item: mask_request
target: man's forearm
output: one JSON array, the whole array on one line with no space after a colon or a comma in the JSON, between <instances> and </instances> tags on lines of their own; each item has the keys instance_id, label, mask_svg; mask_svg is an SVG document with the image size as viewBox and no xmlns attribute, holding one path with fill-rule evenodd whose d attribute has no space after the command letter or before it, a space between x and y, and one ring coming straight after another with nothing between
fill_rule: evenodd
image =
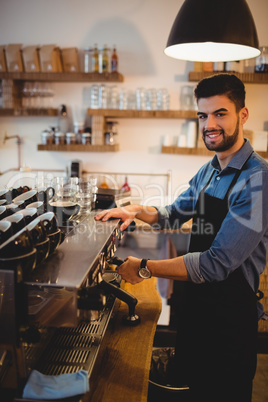
<instances>
[{"instance_id":1,"label":"man's forearm","mask_svg":"<svg viewBox=\"0 0 268 402\"><path fill-rule=\"evenodd\" d=\"M164 260L147 260L147 267L151 272L153 276L160 278L164 278L183 281L188 281L189 279L187 272L186 266L184 262L183 255L175 258Z\"/></svg>"},{"instance_id":2,"label":"man's forearm","mask_svg":"<svg viewBox=\"0 0 268 402\"><path fill-rule=\"evenodd\" d=\"M156 224L158 221L158 212L155 207L147 206L137 205L137 211L136 218L137 218L151 225ZM135 207L135 206L136 205L132 206Z\"/></svg>"}]
</instances>

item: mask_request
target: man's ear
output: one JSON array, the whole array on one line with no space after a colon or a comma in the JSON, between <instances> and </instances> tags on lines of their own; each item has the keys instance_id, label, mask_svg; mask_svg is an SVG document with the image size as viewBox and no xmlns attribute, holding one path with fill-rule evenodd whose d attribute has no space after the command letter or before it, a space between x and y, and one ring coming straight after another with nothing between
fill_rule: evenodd
<instances>
[{"instance_id":1,"label":"man's ear","mask_svg":"<svg viewBox=\"0 0 268 402\"><path fill-rule=\"evenodd\" d=\"M244 107L240 110L239 115L240 113L240 120L242 125L244 125L248 119L249 115L249 112L247 108L245 107Z\"/></svg>"}]
</instances>

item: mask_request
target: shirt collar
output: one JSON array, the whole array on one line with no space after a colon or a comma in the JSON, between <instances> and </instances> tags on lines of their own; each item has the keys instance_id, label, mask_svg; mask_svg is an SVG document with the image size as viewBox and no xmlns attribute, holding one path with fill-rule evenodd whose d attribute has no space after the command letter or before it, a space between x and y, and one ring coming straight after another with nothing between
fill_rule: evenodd
<instances>
[{"instance_id":1,"label":"shirt collar","mask_svg":"<svg viewBox=\"0 0 268 402\"><path fill-rule=\"evenodd\" d=\"M240 149L235 155L229 163L227 167L230 168L235 168L233 169L241 170L246 161L249 157L253 151L253 149L248 139L244 139L244 144ZM212 167L218 170L221 170L220 167L217 156L215 154L211 162Z\"/></svg>"}]
</instances>

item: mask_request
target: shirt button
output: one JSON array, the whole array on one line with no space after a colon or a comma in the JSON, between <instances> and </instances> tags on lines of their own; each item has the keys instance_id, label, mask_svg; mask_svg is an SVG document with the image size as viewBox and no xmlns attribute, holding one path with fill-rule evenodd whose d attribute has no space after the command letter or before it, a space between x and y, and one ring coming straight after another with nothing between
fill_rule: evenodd
<instances>
[{"instance_id":1,"label":"shirt button","mask_svg":"<svg viewBox=\"0 0 268 402\"><path fill-rule=\"evenodd\" d=\"M217 175L216 180L218 180L219 182L220 178L219 175L218 177Z\"/></svg>"}]
</instances>

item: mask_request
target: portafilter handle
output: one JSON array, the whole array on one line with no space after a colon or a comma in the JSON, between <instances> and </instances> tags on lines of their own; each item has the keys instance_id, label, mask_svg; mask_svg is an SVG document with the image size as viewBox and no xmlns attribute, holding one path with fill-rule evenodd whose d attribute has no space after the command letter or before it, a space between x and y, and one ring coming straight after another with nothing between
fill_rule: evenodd
<instances>
[{"instance_id":1,"label":"portafilter handle","mask_svg":"<svg viewBox=\"0 0 268 402\"><path fill-rule=\"evenodd\" d=\"M123 317L123 320L124 324L131 326L135 326L139 324L140 322L140 317L136 314L135 313L135 307L138 301L137 300L134 296L112 283L113 279L111 282L110 276L106 276L105 273L102 278L102 280L98 285L105 293L112 294L121 300L128 304L129 311L128 315ZM120 277L119 273L114 273L114 281L118 283L117 279L116 281L116 276ZM107 279L104 278L107 277Z\"/></svg>"}]
</instances>

